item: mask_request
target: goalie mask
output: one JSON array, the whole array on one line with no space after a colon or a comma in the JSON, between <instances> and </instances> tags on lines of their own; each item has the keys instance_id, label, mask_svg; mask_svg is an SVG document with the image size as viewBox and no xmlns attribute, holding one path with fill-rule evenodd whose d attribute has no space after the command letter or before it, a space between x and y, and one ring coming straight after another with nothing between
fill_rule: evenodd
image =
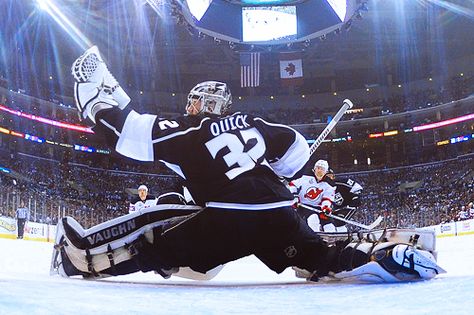
<instances>
[{"instance_id":1,"label":"goalie mask","mask_svg":"<svg viewBox=\"0 0 474 315\"><path fill-rule=\"evenodd\" d=\"M226 83L215 81L206 81L196 85L196 86L192 88L188 95L187 101L186 112L191 115L208 114L223 115L228 111L232 103L232 99L230 91L228 88ZM197 100L199 100L202 105L198 108L197 106Z\"/></svg>"}]
</instances>

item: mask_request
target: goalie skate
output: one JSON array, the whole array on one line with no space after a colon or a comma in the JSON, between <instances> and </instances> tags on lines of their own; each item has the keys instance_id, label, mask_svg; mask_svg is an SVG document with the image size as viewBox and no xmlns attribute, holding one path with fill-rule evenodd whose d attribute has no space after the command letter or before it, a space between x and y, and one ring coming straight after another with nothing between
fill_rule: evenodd
<instances>
[{"instance_id":1,"label":"goalie skate","mask_svg":"<svg viewBox=\"0 0 474 315\"><path fill-rule=\"evenodd\" d=\"M436 260L432 254L427 250L417 249L412 245L406 244L400 244L389 242L385 242L374 245L369 243L351 243L345 248L346 253L342 253L340 260L343 260L346 265L343 266L344 270L333 275L334 278L342 281L361 282L397 282L427 280L431 279L442 273L447 273L444 269L437 265ZM368 262L361 264L354 262L361 257L359 253L365 253L368 257ZM359 258L354 258L356 250L359 254ZM359 265L353 268L352 263Z\"/></svg>"}]
</instances>

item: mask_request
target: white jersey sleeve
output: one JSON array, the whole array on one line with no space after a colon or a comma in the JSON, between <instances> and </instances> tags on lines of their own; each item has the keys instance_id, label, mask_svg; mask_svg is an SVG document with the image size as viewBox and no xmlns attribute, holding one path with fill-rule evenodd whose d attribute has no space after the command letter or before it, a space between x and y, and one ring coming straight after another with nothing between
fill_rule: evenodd
<instances>
[{"instance_id":1,"label":"white jersey sleeve","mask_svg":"<svg viewBox=\"0 0 474 315\"><path fill-rule=\"evenodd\" d=\"M352 187L351 188L350 192L356 194L360 194L363 189L363 188L359 183L355 182L354 182Z\"/></svg>"},{"instance_id":2,"label":"white jersey sleeve","mask_svg":"<svg viewBox=\"0 0 474 315\"><path fill-rule=\"evenodd\" d=\"M144 201L138 199L138 201L135 200L130 203L129 209L129 213L131 213L142 210L143 209L148 208L157 204L158 198L153 197L153 198L146 197L148 198Z\"/></svg>"},{"instance_id":3,"label":"white jersey sleeve","mask_svg":"<svg viewBox=\"0 0 474 315\"><path fill-rule=\"evenodd\" d=\"M324 206L331 207L333 206L335 195L335 187L330 185L326 182L321 182L318 184L321 184L321 189L323 189L322 195L321 198L321 207L326 207Z\"/></svg>"},{"instance_id":4,"label":"white jersey sleeve","mask_svg":"<svg viewBox=\"0 0 474 315\"><path fill-rule=\"evenodd\" d=\"M157 117L156 115L144 114L139 114L132 110L126 119L121 133L116 144L115 148L117 152L125 156L141 161L153 161L154 159L152 137L152 131L154 123Z\"/></svg>"},{"instance_id":5,"label":"white jersey sleeve","mask_svg":"<svg viewBox=\"0 0 474 315\"><path fill-rule=\"evenodd\" d=\"M305 139L302 135L295 131L295 139L294 143L290 146L285 154L277 161L270 164L274 171L278 176L287 177L291 177L295 175L300 169L302 169L309 159L309 147Z\"/></svg>"},{"instance_id":6,"label":"white jersey sleeve","mask_svg":"<svg viewBox=\"0 0 474 315\"><path fill-rule=\"evenodd\" d=\"M302 176L302 177L292 180L289 184L291 193L298 194L302 188L303 185L307 183L310 179L309 176Z\"/></svg>"},{"instance_id":7,"label":"white jersey sleeve","mask_svg":"<svg viewBox=\"0 0 474 315\"><path fill-rule=\"evenodd\" d=\"M261 118L256 117L254 120L263 136L266 142L266 156L272 169L276 175L289 178L293 177L298 171L302 169L310 158L309 147L304 137L297 131L291 127L280 124L272 123L268 122Z\"/></svg>"}]
</instances>

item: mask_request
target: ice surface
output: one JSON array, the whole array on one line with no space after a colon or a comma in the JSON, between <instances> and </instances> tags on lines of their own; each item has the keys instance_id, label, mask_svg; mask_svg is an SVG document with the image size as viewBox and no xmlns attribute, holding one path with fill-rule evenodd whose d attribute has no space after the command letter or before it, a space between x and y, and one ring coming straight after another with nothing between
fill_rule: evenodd
<instances>
[{"instance_id":1,"label":"ice surface","mask_svg":"<svg viewBox=\"0 0 474 315\"><path fill-rule=\"evenodd\" d=\"M449 272L430 281L395 284L307 284L296 279L289 269L279 276L270 271L253 256L228 264L215 279L209 282L194 282L178 278L164 279L152 273L142 273L96 281L63 278L49 275L49 266L53 244L20 240L0 239L0 314L210 314L383 314L474 314L474 235L438 239L438 263ZM250 285L256 283L267 284L260 286Z\"/></svg>"}]
</instances>

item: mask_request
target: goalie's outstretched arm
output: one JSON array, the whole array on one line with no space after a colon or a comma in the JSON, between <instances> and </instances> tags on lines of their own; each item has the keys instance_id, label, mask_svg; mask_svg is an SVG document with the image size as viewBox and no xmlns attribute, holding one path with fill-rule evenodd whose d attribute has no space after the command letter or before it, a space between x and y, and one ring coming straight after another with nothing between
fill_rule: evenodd
<instances>
[{"instance_id":1,"label":"goalie's outstretched arm","mask_svg":"<svg viewBox=\"0 0 474 315\"><path fill-rule=\"evenodd\" d=\"M97 116L97 124L94 128L95 131L105 134L108 142L118 153L130 158L141 161L155 161L154 157L152 135L155 125L155 121L158 125L159 121L156 115L146 114L140 114L133 110L127 108L122 111L115 108L101 112Z\"/></svg>"},{"instance_id":2,"label":"goalie's outstretched arm","mask_svg":"<svg viewBox=\"0 0 474 315\"><path fill-rule=\"evenodd\" d=\"M72 68L72 73L75 79L74 94L76 105L86 123L94 127L94 131L104 134L107 142L119 153L127 157L142 161L154 161L152 134L157 116L138 113L128 107L130 99L107 68L96 46L89 49L74 62Z\"/></svg>"}]
</instances>

